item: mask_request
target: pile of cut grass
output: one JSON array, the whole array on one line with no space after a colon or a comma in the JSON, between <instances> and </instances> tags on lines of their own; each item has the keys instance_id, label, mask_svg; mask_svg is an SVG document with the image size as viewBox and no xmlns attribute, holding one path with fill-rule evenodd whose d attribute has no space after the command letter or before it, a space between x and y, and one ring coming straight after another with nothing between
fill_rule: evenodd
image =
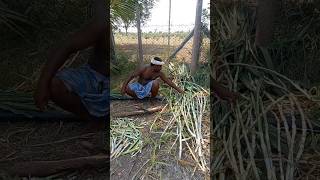
<instances>
[{"instance_id":1,"label":"pile of cut grass","mask_svg":"<svg viewBox=\"0 0 320 180\"><path fill-rule=\"evenodd\" d=\"M32 118L34 114L40 112L38 108L35 105L32 93L13 90L0 90L0 110L8 111L18 115L24 115L25 117ZM57 111L61 112L65 112L65 111L55 105L51 102L49 102L48 105L48 111L53 111L57 112Z\"/></svg>"},{"instance_id":2,"label":"pile of cut grass","mask_svg":"<svg viewBox=\"0 0 320 180\"><path fill-rule=\"evenodd\" d=\"M314 129L319 127L319 118L313 118L308 110L313 107L319 107L319 101L292 79L299 76L296 80L302 80L300 74L302 67L300 63L304 63L310 58L303 52L305 48L299 47L297 42L303 41L307 44L316 42L306 41L311 34L315 34L314 27L308 26L297 26L297 30L288 25L295 32L277 37L278 42L273 44L271 48L259 48L254 45L254 29L255 25L254 14L246 4L241 3L230 8L220 8L214 4L215 11L214 18L215 27L213 31L215 39L213 41L214 49L213 66L211 75L229 89L242 93L235 106L230 106L218 99L213 99L211 107L213 116L211 121L215 126L212 131L215 141L211 145L212 155L211 169L213 169L215 179L292 179L307 178L315 179L319 174L319 155L318 150L319 142L316 137ZM288 73L288 59L300 72L294 71L293 75ZM312 47L309 56L318 55ZM320 18L304 18L310 22ZM292 61L299 56L299 63ZM299 21L302 25L307 22ZM305 163L307 158L310 163ZM290 35L296 39L288 37Z\"/></svg>"},{"instance_id":3,"label":"pile of cut grass","mask_svg":"<svg viewBox=\"0 0 320 180\"><path fill-rule=\"evenodd\" d=\"M174 66L173 64L170 64L171 71L176 80L174 81L177 85L185 90L185 94L177 94L172 88L166 89L163 92L167 102L167 111L163 112L166 114L171 114L162 133L161 137L168 133L175 133L176 138L172 145L172 147L177 144L178 150L177 158L181 160L183 158L187 156L192 159L193 159L199 169L204 172L209 172L209 164L208 166L209 153L209 90L197 84L194 77L191 76L188 67L185 65Z\"/></svg>"},{"instance_id":4,"label":"pile of cut grass","mask_svg":"<svg viewBox=\"0 0 320 180\"><path fill-rule=\"evenodd\" d=\"M130 118L116 118L118 119L113 119L111 122L111 129L110 133L111 137L110 138L111 142L110 146L111 154L111 159L115 159L123 155L129 154L133 157L134 156L141 151L143 144L143 139L142 134L140 130L143 126L135 124L135 120Z\"/></svg>"}]
</instances>

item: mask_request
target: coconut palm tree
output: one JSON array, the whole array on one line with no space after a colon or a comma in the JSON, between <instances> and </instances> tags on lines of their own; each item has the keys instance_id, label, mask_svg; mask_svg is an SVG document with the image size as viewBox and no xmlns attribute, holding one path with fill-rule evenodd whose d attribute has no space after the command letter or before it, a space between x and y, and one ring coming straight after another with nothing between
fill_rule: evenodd
<instances>
[{"instance_id":1,"label":"coconut palm tree","mask_svg":"<svg viewBox=\"0 0 320 180\"><path fill-rule=\"evenodd\" d=\"M134 0L111 0L110 5L111 22L114 29L117 25L124 23L123 24L127 25L132 22L135 18L136 10L135 5L136 7L136 1Z\"/></svg>"},{"instance_id":2,"label":"coconut palm tree","mask_svg":"<svg viewBox=\"0 0 320 180\"><path fill-rule=\"evenodd\" d=\"M110 25L111 31L110 29L111 35L111 61L112 65L116 65L117 64L116 60L115 49L115 44L113 30L114 29L121 24L125 24L126 30L131 22L135 19L136 1L132 0L111 0L110 3L110 13L111 27Z\"/></svg>"},{"instance_id":3,"label":"coconut palm tree","mask_svg":"<svg viewBox=\"0 0 320 180\"><path fill-rule=\"evenodd\" d=\"M130 25L136 22L137 27L139 28L138 24L144 23L145 20L149 18L150 14L150 9L152 9L154 4L157 0L111 0L110 2L111 22L112 26L111 27L111 37L112 41L111 48L111 53L112 60L110 61L114 64L116 64L115 60L115 56L114 47L115 47L113 33L112 29L114 29L123 24L126 30L126 33ZM140 63L142 63L142 60L140 60Z\"/></svg>"}]
</instances>

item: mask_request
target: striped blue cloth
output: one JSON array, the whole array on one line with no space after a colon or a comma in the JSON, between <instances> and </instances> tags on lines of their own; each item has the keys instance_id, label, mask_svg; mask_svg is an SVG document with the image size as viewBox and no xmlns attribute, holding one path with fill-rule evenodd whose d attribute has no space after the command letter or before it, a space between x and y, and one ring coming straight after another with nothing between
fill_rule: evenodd
<instances>
[{"instance_id":1,"label":"striped blue cloth","mask_svg":"<svg viewBox=\"0 0 320 180\"><path fill-rule=\"evenodd\" d=\"M151 93L150 95L152 87L153 81L153 80L149 82L145 85L140 84L139 82L134 82L129 84L129 88L133 91L134 91L138 98L141 99L142 99L151 95Z\"/></svg>"},{"instance_id":2,"label":"striped blue cloth","mask_svg":"<svg viewBox=\"0 0 320 180\"><path fill-rule=\"evenodd\" d=\"M68 90L75 93L80 97L83 104L91 115L95 117L104 117L108 115L109 109L109 78L99 73L94 70L87 64L75 69L72 68L68 69L64 69L58 72L55 77L63 81Z\"/></svg>"}]
</instances>

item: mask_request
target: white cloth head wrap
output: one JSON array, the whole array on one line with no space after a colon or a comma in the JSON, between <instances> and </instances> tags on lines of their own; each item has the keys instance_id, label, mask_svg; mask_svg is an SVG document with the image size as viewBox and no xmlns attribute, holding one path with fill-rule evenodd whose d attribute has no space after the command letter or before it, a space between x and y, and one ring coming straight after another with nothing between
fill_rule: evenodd
<instances>
[{"instance_id":1,"label":"white cloth head wrap","mask_svg":"<svg viewBox=\"0 0 320 180\"><path fill-rule=\"evenodd\" d=\"M164 62L155 60L156 59L152 58L151 61L152 64L157 65L164 65Z\"/></svg>"}]
</instances>

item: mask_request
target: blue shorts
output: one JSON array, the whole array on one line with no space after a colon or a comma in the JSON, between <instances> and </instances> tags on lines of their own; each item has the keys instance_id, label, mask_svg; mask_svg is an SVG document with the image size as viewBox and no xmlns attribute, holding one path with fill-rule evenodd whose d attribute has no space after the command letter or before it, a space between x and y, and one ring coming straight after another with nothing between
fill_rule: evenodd
<instances>
[{"instance_id":1,"label":"blue shorts","mask_svg":"<svg viewBox=\"0 0 320 180\"><path fill-rule=\"evenodd\" d=\"M139 99L142 99L151 95L151 93L152 85L154 81L153 80L149 82L145 85L143 85L137 82L130 83L129 86L130 89L135 92L135 93Z\"/></svg>"},{"instance_id":2,"label":"blue shorts","mask_svg":"<svg viewBox=\"0 0 320 180\"><path fill-rule=\"evenodd\" d=\"M58 79L62 80L70 92L73 92L79 96L83 104L87 110L92 116L97 117L106 117L109 113L109 78L106 77L92 69L88 64L84 65L79 68L75 69L69 68L71 69L64 69L58 72L55 77Z\"/></svg>"}]
</instances>

